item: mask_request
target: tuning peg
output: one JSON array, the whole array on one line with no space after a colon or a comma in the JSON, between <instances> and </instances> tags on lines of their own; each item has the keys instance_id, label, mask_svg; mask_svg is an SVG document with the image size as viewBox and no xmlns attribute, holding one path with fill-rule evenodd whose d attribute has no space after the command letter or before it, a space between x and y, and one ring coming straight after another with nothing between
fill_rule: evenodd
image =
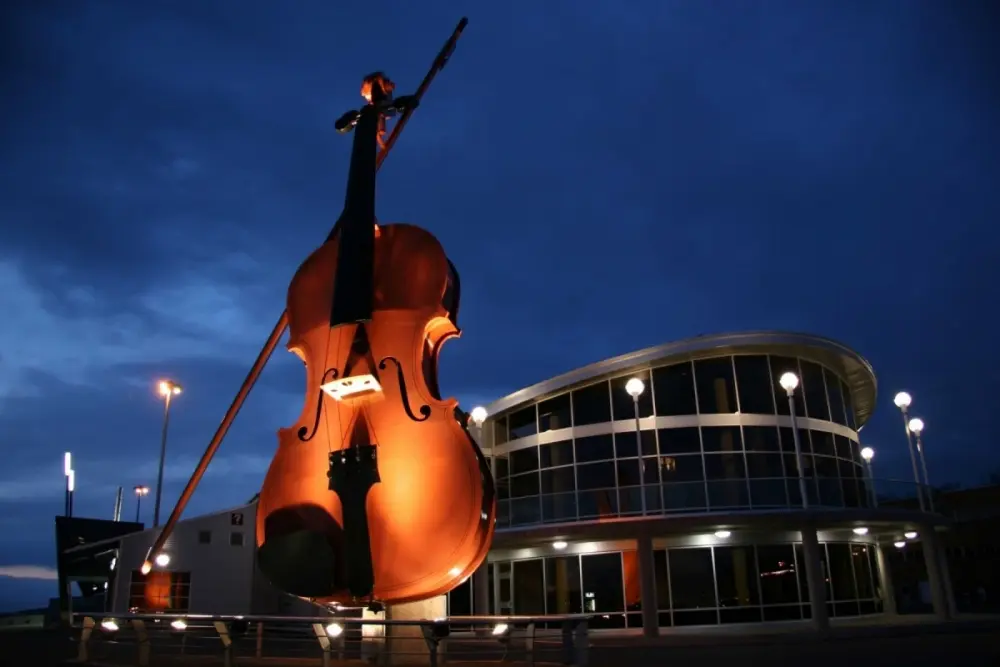
<instances>
[{"instance_id":1,"label":"tuning peg","mask_svg":"<svg viewBox=\"0 0 1000 667\"><path fill-rule=\"evenodd\" d=\"M351 131L356 124L360 115L360 112L356 110L345 112L335 123L335 129L340 133L346 133Z\"/></svg>"}]
</instances>

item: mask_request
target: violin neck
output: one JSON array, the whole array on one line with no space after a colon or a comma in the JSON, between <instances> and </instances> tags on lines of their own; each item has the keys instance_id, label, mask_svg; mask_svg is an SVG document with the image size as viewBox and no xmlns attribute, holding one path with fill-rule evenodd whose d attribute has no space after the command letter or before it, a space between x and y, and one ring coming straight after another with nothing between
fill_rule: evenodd
<instances>
[{"instance_id":1,"label":"violin neck","mask_svg":"<svg viewBox=\"0 0 1000 667\"><path fill-rule=\"evenodd\" d=\"M375 212L377 140L381 113L375 104L368 104L360 111L354 133L344 210L336 226L340 238L331 315L331 327L368 321L372 319L374 288Z\"/></svg>"}]
</instances>

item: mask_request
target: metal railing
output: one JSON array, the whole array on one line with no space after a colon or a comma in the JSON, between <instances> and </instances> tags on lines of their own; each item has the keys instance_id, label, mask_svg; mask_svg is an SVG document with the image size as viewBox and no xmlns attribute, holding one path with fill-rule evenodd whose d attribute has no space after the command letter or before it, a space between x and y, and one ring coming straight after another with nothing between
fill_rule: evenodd
<instances>
[{"instance_id":1,"label":"metal railing","mask_svg":"<svg viewBox=\"0 0 1000 667\"><path fill-rule=\"evenodd\" d=\"M745 478L658 483L550 493L502 499L498 505L497 528L505 528L541 524L642 516L643 498L645 494L645 515L660 515L786 509L800 509L802 505L798 477L743 477ZM908 499L916 501L918 485L913 481L809 476L805 479L810 507L829 509L869 508L885 502L904 502Z\"/></svg>"},{"instance_id":2,"label":"metal railing","mask_svg":"<svg viewBox=\"0 0 1000 667\"><path fill-rule=\"evenodd\" d=\"M588 615L512 616L484 616L452 617L428 620L390 620L326 616L308 617L153 614L107 615L73 614L73 627L79 630L76 659L83 663L157 665L187 664L194 661L231 667L235 661L293 661L297 664L315 664L329 667L332 660L359 660L386 667L396 664L426 664L437 667L447 657L447 662L516 660L531 666L541 662L587 667L589 643Z\"/></svg>"}]
</instances>

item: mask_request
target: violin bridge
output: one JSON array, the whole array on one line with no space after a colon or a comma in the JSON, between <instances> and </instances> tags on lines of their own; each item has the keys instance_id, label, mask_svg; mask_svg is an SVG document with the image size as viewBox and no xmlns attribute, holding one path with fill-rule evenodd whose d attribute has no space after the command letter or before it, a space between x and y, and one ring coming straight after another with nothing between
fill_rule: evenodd
<instances>
[{"instance_id":1,"label":"violin bridge","mask_svg":"<svg viewBox=\"0 0 1000 667\"><path fill-rule=\"evenodd\" d=\"M333 380L321 385L321 389L329 396L338 401L349 401L382 393L382 388L377 378L370 374L351 376Z\"/></svg>"}]
</instances>

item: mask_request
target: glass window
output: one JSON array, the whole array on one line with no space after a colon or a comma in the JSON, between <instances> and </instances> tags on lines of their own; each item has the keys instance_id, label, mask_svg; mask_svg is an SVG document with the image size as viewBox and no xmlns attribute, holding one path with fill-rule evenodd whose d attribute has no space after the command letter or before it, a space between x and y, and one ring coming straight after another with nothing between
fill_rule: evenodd
<instances>
[{"instance_id":1,"label":"glass window","mask_svg":"<svg viewBox=\"0 0 1000 667\"><path fill-rule=\"evenodd\" d=\"M835 449L837 457L849 461L851 460L851 452L850 441L842 435L834 435Z\"/></svg>"},{"instance_id":2,"label":"glass window","mask_svg":"<svg viewBox=\"0 0 1000 667\"><path fill-rule=\"evenodd\" d=\"M832 599L835 603L839 601L851 601L849 605L834 605L834 615L857 615L856 599L858 598L852 560L850 545L845 543L826 543L832 590Z\"/></svg>"},{"instance_id":3,"label":"glass window","mask_svg":"<svg viewBox=\"0 0 1000 667\"><path fill-rule=\"evenodd\" d=\"M844 402L846 422L848 427L857 431L855 412L853 408L853 404L849 387L846 383L841 383L841 391Z\"/></svg>"},{"instance_id":4,"label":"glass window","mask_svg":"<svg viewBox=\"0 0 1000 667\"><path fill-rule=\"evenodd\" d=\"M538 468L538 449L535 445L509 452L510 468L511 475L537 470Z\"/></svg>"},{"instance_id":5,"label":"glass window","mask_svg":"<svg viewBox=\"0 0 1000 667\"><path fill-rule=\"evenodd\" d=\"M577 481L578 489L582 491L584 490L613 488L615 485L615 464L611 461L596 463L577 466Z\"/></svg>"},{"instance_id":6,"label":"glass window","mask_svg":"<svg viewBox=\"0 0 1000 667\"><path fill-rule=\"evenodd\" d=\"M797 359L788 357L770 356L769 360L776 407L778 415L789 415L788 397L785 391L780 385L780 377L787 372L793 372L800 380L800 386L795 391L793 396L796 413L800 417L806 415L801 386L802 376Z\"/></svg>"},{"instance_id":7,"label":"glass window","mask_svg":"<svg viewBox=\"0 0 1000 667\"><path fill-rule=\"evenodd\" d=\"M619 487L638 486L641 482L639 459L626 460L618 461L616 465L617 471L617 482Z\"/></svg>"},{"instance_id":8,"label":"glass window","mask_svg":"<svg viewBox=\"0 0 1000 667\"><path fill-rule=\"evenodd\" d=\"M701 455L685 455L683 456L660 456L660 474L664 483L685 482L703 482L705 478Z\"/></svg>"},{"instance_id":9,"label":"glass window","mask_svg":"<svg viewBox=\"0 0 1000 667\"><path fill-rule=\"evenodd\" d=\"M507 418L504 416L497 418L494 423L494 444L498 445L503 444L508 442L507 431Z\"/></svg>"},{"instance_id":10,"label":"glass window","mask_svg":"<svg viewBox=\"0 0 1000 667\"><path fill-rule=\"evenodd\" d=\"M624 596L622 576L622 559L620 553L616 553L594 554L581 556L581 564L584 598L585 613L592 612L624 612Z\"/></svg>"},{"instance_id":11,"label":"glass window","mask_svg":"<svg viewBox=\"0 0 1000 667\"><path fill-rule=\"evenodd\" d=\"M791 428L781 427L779 430L782 451L787 454L794 454L795 450L794 436ZM811 443L808 430L800 428L798 430L800 448L803 454L809 454L811 451Z\"/></svg>"},{"instance_id":12,"label":"glass window","mask_svg":"<svg viewBox=\"0 0 1000 667\"><path fill-rule=\"evenodd\" d=\"M795 604L799 602L798 588L796 580L796 570L792 545L769 545L757 547L758 568L763 605L788 604Z\"/></svg>"},{"instance_id":13,"label":"glass window","mask_svg":"<svg viewBox=\"0 0 1000 667\"><path fill-rule=\"evenodd\" d=\"M781 451L779 437L777 428L773 426L743 426L743 433L744 443L746 451L763 452L771 452L776 453Z\"/></svg>"},{"instance_id":14,"label":"glass window","mask_svg":"<svg viewBox=\"0 0 1000 667\"><path fill-rule=\"evenodd\" d=\"M524 615L541 615L545 613L545 602L543 572L543 559L533 559L513 562L514 610L515 614Z\"/></svg>"},{"instance_id":15,"label":"glass window","mask_svg":"<svg viewBox=\"0 0 1000 667\"><path fill-rule=\"evenodd\" d=\"M240 531L233 531L230 535L230 545L240 547L244 546L244 533Z\"/></svg>"},{"instance_id":16,"label":"glass window","mask_svg":"<svg viewBox=\"0 0 1000 667\"><path fill-rule=\"evenodd\" d=\"M653 370L652 375L655 397L655 409L658 416L692 415L697 414L692 367L691 361L658 368Z\"/></svg>"},{"instance_id":17,"label":"glass window","mask_svg":"<svg viewBox=\"0 0 1000 667\"><path fill-rule=\"evenodd\" d=\"M563 493L575 491L575 475L573 466L566 466L558 468L546 469L541 472L541 490L542 494Z\"/></svg>"},{"instance_id":18,"label":"glass window","mask_svg":"<svg viewBox=\"0 0 1000 667\"><path fill-rule=\"evenodd\" d=\"M566 393L539 403L538 408L538 412L539 432L567 428L572 426L571 415L571 395Z\"/></svg>"},{"instance_id":19,"label":"glass window","mask_svg":"<svg viewBox=\"0 0 1000 667\"><path fill-rule=\"evenodd\" d=\"M614 446L612 434L604 434L602 435L579 438L575 439L575 456L577 462L585 462L614 459Z\"/></svg>"},{"instance_id":20,"label":"glass window","mask_svg":"<svg viewBox=\"0 0 1000 667\"><path fill-rule=\"evenodd\" d=\"M525 408L513 413L508 416L508 431L510 441L537 434L536 416L536 409L534 404L529 407Z\"/></svg>"},{"instance_id":21,"label":"glass window","mask_svg":"<svg viewBox=\"0 0 1000 667\"><path fill-rule=\"evenodd\" d=\"M509 480L510 495L514 498L528 496L534 496L539 494L539 476L537 472L531 472L529 473L511 476Z\"/></svg>"},{"instance_id":22,"label":"glass window","mask_svg":"<svg viewBox=\"0 0 1000 667\"><path fill-rule=\"evenodd\" d=\"M498 572L499 584L499 614L509 614L514 612L511 604L512 600L511 573L511 561L497 563L495 566Z\"/></svg>"},{"instance_id":23,"label":"glass window","mask_svg":"<svg viewBox=\"0 0 1000 667\"><path fill-rule=\"evenodd\" d=\"M547 604L547 614L570 614L582 612L582 601L579 556L571 556L547 558L545 565L546 570Z\"/></svg>"},{"instance_id":24,"label":"glass window","mask_svg":"<svg viewBox=\"0 0 1000 667\"><path fill-rule=\"evenodd\" d=\"M725 426L723 427L702 427L702 443L705 452L737 452L742 451L742 446L740 428L731 426Z\"/></svg>"},{"instance_id":25,"label":"glass window","mask_svg":"<svg viewBox=\"0 0 1000 667\"><path fill-rule=\"evenodd\" d=\"M189 610L190 572L171 572L155 570L145 575L138 571L132 571L129 587L129 606L144 612L185 612Z\"/></svg>"},{"instance_id":26,"label":"glass window","mask_svg":"<svg viewBox=\"0 0 1000 667\"><path fill-rule=\"evenodd\" d=\"M828 369L824 369L824 376L829 402L832 422L842 425L846 425L846 420L842 390L840 380Z\"/></svg>"},{"instance_id":27,"label":"glass window","mask_svg":"<svg viewBox=\"0 0 1000 667\"><path fill-rule=\"evenodd\" d=\"M571 464L573 463L573 442L568 440L542 445L539 448L540 467L545 468Z\"/></svg>"},{"instance_id":28,"label":"glass window","mask_svg":"<svg viewBox=\"0 0 1000 667\"><path fill-rule=\"evenodd\" d=\"M833 434L824 431L814 430L810 430L810 437L813 453L817 455L834 457L836 454L836 450L834 442Z\"/></svg>"},{"instance_id":29,"label":"glass window","mask_svg":"<svg viewBox=\"0 0 1000 667\"><path fill-rule=\"evenodd\" d=\"M469 577L448 593L448 612L449 616L469 616L473 614L472 601L472 577Z\"/></svg>"},{"instance_id":30,"label":"glass window","mask_svg":"<svg viewBox=\"0 0 1000 667\"><path fill-rule=\"evenodd\" d=\"M806 407L809 417L826 421L830 421L830 413L826 393L822 367L814 363L802 360L800 364L803 373L799 390L804 392L806 400Z\"/></svg>"},{"instance_id":31,"label":"glass window","mask_svg":"<svg viewBox=\"0 0 1000 667\"><path fill-rule=\"evenodd\" d=\"M620 458L638 457L636 439L636 435L634 431L623 433L618 433L614 435L616 456ZM641 433L643 455L647 456L656 455L657 451L655 431L649 430L643 430Z\"/></svg>"},{"instance_id":32,"label":"glass window","mask_svg":"<svg viewBox=\"0 0 1000 667\"><path fill-rule=\"evenodd\" d=\"M736 355L734 359L737 381L740 412L754 414L775 414L774 393L771 388L770 371L766 355Z\"/></svg>"},{"instance_id":33,"label":"glass window","mask_svg":"<svg viewBox=\"0 0 1000 667\"><path fill-rule=\"evenodd\" d=\"M697 384L698 407L701 414L734 413L738 411L733 372L732 357L726 357L695 361L695 376Z\"/></svg>"},{"instance_id":34,"label":"glass window","mask_svg":"<svg viewBox=\"0 0 1000 667\"><path fill-rule=\"evenodd\" d=\"M779 454L767 454L747 453L746 458L749 476L752 478L780 478L784 477L784 473L782 463L782 456Z\"/></svg>"},{"instance_id":35,"label":"glass window","mask_svg":"<svg viewBox=\"0 0 1000 667\"><path fill-rule=\"evenodd\" d=\"M755 606L760 604L756 575L758 571L753 546L740 546L738 547L715 547L715 568L718 590L719 606L724 607Z\"/></svg>"},{"instance_id":36,"label":"glass window","mask_svg":"<svg viewBox=\"0 0 1000 667\"><path fill-rule=\"evenodd\" d=\"M609 384L605 381L573 391L572 396L574 422L576 426L603 423L610 421L611 415Z\"/></svg>"},{"instance_id":37,"label":"glass window","mask_svg":"<svg viewBox=\"0 0 1000 667\"><path fill-rule=\"evenodd\" d=\"M646 369L634 373L616 378L611 381L611 389L613 416L615 420L635 419L635 404L633 398L626 392L625 387L628 381L633 378L639 378L643 383L646 389L639 396L638 404L640 417L653 416L653 409L652 386L649 373Z\"/></svg>"},{"instance_id":38,"label":"glass window","mask_svg":"<svg viewBox=\"0 0 1000 667\"><path fill-rule=\"evenodd\" d=\"M669 550L670 581L674 609L716 608L715 587L711 548L683 548Z\"/></svg>"},{"instance_id":39,"label":"glass window","mask_svg":"<svg viewBox=\"0 0 1000 667\"><path fill-rule=\"evenodd\" d=\"M670 600L669 577L667 559L667 552L664 550L654 550L654 566L655 580L657 595L657 608L662 611L668 611L670 608Z\"/></svg>"},{"instance_id":40,"label":"glass window","mask_svg":"<svg viewBox=\"0 0 1000 667\"><path fill-rule=\"evenodd\" d=\"M742 479L746 477L746 473L744 459L742 454L707 454L704 456L705 462L705 466L706 478L710 480L717 479Z\"/></svg>"},{"instance_id":41,"label":"glass window","mask_svg":"<svg viewBox=\"0 0 1000 667\"><path fill-rule=\"evenodd\" d=\"M203 530L198 532L198 544L211 544L211 530Z\"/></svg>"},{"instance_id":42,"label":"glass window","mask_svg":"<svg viewBox=\"0 0 1000 667\"><path fill-rule=\"evenodd\" d=\"M659 429L658 434L659 446L661 454L676 454L701 453L701 445L699 431L698 427L686 427L683 428Z\"/></svg>"},{"instance_id":43,"label":"glass window","mask_svg":"<svg viewBox=\"0 0 1000 667\"><path fill-rule=\"evenodd\" d=\"M871 599L875 597L873 578L873 574L871 564L869 551L873 548L869 545L855 544L851 546L852 558L856 580L856 586L859 599Z\"/></svg>"}]
</instances>

